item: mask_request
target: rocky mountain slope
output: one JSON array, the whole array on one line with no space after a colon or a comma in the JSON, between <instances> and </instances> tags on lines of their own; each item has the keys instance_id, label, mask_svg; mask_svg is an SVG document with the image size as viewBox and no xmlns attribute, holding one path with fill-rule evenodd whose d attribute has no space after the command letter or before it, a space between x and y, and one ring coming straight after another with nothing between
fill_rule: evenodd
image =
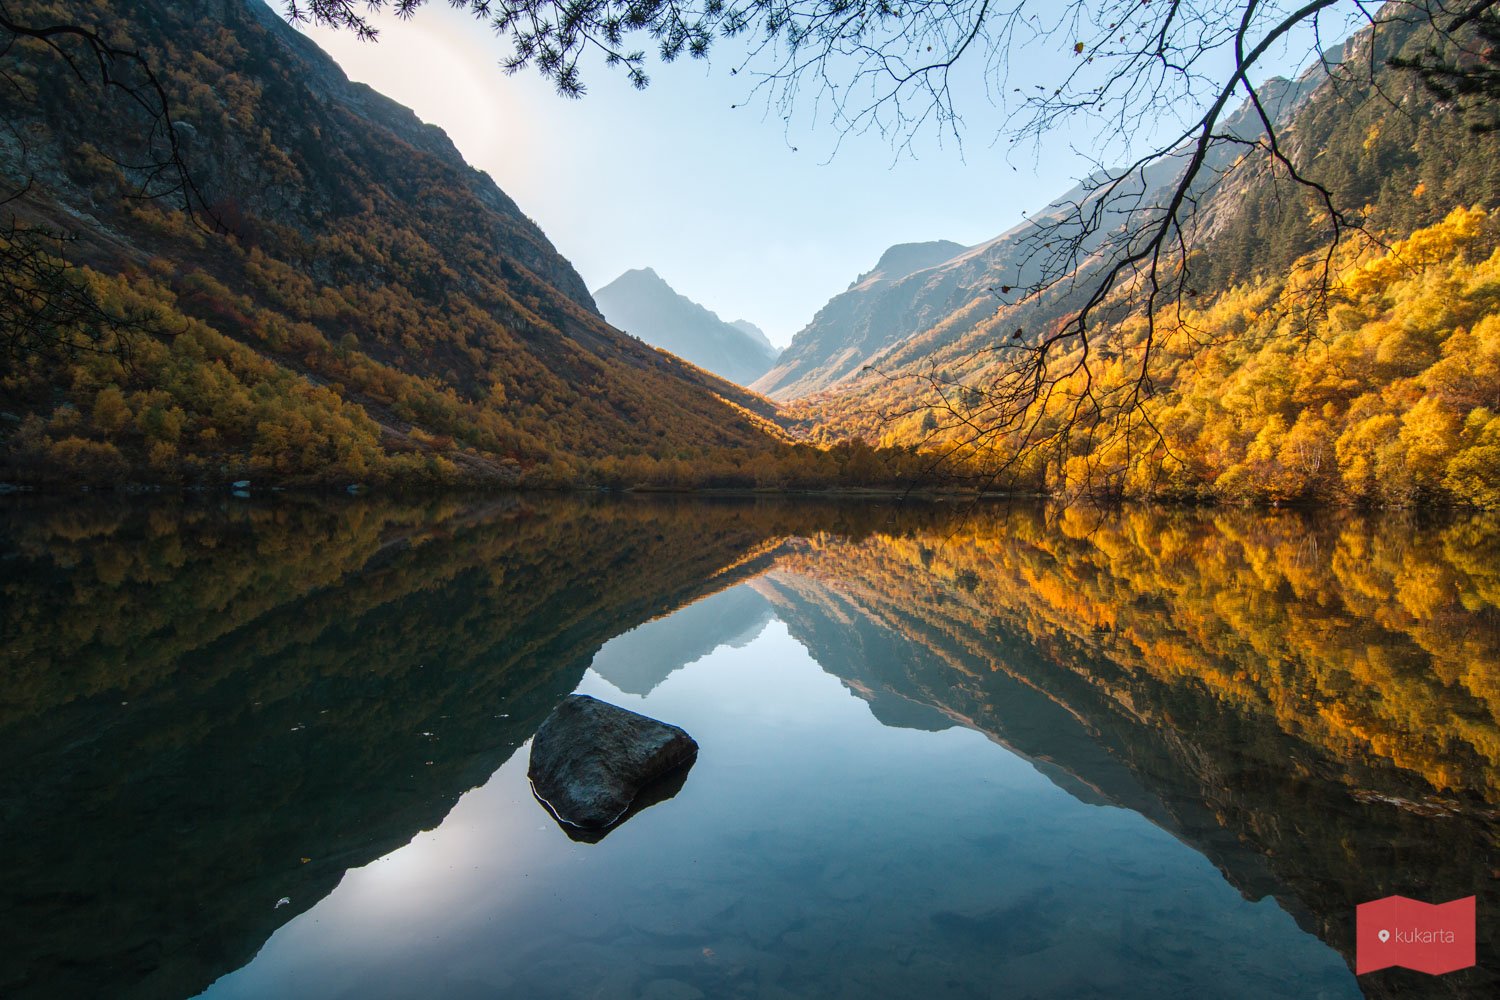
<instances>
[{"instance_id":1,"label":"rocky mountain slope","mask_svg":"<svg viewBox=\"0 0 1500 1000\"><path fill-rule=\"evenodd\" d=\"M57 232L73 238L48 244L72 265L85 265L111 321L103 331L69 327L56 331L64 349L25 357L5 378L0 454L9 477L43 476L62 466L85 479L343 478L514 481L569 474L592 457L623 452L655 454L691 445L758 449L768 445L763 401L615 330L604 321L575 270L491 178L467 165L444 133L367 87L350 82L331 59L260 0L228 0L210 5L154 0L133 4L92 0L70 8L68 19L102 29L120 49L138 52L159 75L197 198L195 219L152 169L165 150L163 122L39 44L22 41L0 54L0 68L22 83L0 93L0 116L9 127L0 143L7 217L26 233ZM63 16L47 4L8 4L8 16L25 25L49 25ZM68 55L88 66L87 52L65 40Z\"/></svg>"},{"instance_id":2,"label":"rocky mountain slope","mask_svg":"<svg viewBox=\"0 0 1500 1000\"><path fill-rule=\"evenodd\" d=\"M1091 315L1086 346L1068 326L1120 244L1118 237L1081 248L1078 261L1050 289L1024 297L1038 217L993 242L881 288L859 308L887 325L887 339L850 352L838 371L793 373L773 391L810 439L915 447L954 457L947 467L991 485L1041 491L1202 501L1500 505L1500 331L1493 274L1500 270L1500 133L1483 130L1482 106L1435 93L1398 61L1460 57L1454 46L1418 21L1389 18L1327 55L1334 79L1317 67L1297 80L1264 87L1279 103L1278 145L1342 212L1338 240L1320 193L1293 179L1263 143L1223 140L1185 227L1192 247L1185 261L1175 249L1161 263L1165 290L1148 314L1148 276L1127 274ZM1174 176L1170 161L1139 179L1148 193ZM1029 349L1055 335L1044 358ZM1067 214L1070 195L1048 210ZM784 357L797 358L802 331Z\"/></svg>"},{"instance_id":3,"label":"rocky mountain slope","mask_svg":"<svg viewBox=\"0 0 1500 1000\"><path fill-rule=\"evenodd\" d=\"M889 247L874 270L855 279L846 291L833 298L793 340L774 369L751 387L777 400L796 399L858 379L864 368L910 338L939 331L943 342L968 331L996 312L998 286L1021 288L1040 281L1046 273L1065 272L1072 262L1050 256L1046 249L1076 239L1079 271L1087 272L1112 253L1123 229L1146 206L1164 203L1165 194L1182 170L1182 157L1169 157L1135 173L1102 173L1078 183L1017 225L986 242L970 248L946 241ZM1262 102L1274 119L1284 124L1303 103L1318 79L1310 73L1297 81L1273 80L1262 87ZM1261 130L1248 107L1243 107L1227 122L1226 133L1253 138ZM1209 175L1226 167L1242 148L1228 143L1213 150L1207 164ZM1084 236L1080 220L1099 214ZM1098 189L1113 177L1117 182L1104 192Z\"/></svg>"},{"instance_id":4,"label":"rocky mountain slope","mask_svg":"<svg viewBox=\"0 0 1500 1000\"><path fill-rule=\"evenodd\" d=\"M884 252L874 269L856 278L845 292L831 300L803 330L799 332L771 369L752 384L754 389L776 399L790 399L826 387L857 370L871 355L910 334L915 326L940 316L949 298L940 286L943 280L932 273L945 263L968 252L962 245L947 241L895 245ZM925 276L908 281L914 275Z\"/></svg>"},{"instance_id":5,"label":"rocky mountain slope","mask_svg":"<svg viewBox=\"0 0 1500 1000\"><path fill-rule=\"evenodd\" d=\"M747 386L764 374L778 355L761 330L743 320L732 323L723 321L713 311L679 294L650 267L628 271L593 294L606 319L614 326L734 382Z\"/></svg>"}]
</instances>

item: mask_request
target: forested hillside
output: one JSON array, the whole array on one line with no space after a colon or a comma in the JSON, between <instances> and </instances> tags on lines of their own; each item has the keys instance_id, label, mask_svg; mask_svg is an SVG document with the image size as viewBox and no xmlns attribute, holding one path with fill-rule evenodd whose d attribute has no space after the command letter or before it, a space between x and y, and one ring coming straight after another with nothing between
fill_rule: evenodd
<instances>
[{"instance_id":1,"label":"forested hillside","mask_svg":"<svg viewBox=\"0 0 1500 1000\"><path fill-rule=\"evenodd\" d=\"M20 270L13 306L42 316L8 346L0 370L0 458L6 479L179 482L251 478L280 481L550 482L575 480L600 455L692 456L710 448L759 453L775 436L765 402L608 327L570 264L489 177L468 167L443 133L366 87L349 82L335 64L259 0L50 3L7 3L7 16L26 25L78 22L120 51L138 52L160 78L173 121L168 132L133 64L117 58L108 69L149 100L101 85L83 42L18 40L1 55L0 116L10 127L0 145L5 216L0 245L5 260L47 264ZM199 197L167 189L160 166L171 136ZM59 293L91 308L45 313Z\"/></svg>"},{"instance_id":2,"label":"forested hillside","mask_svg":"<svg viewBox=\"0 0 1500 1000\"><path fill-rule=\"evenodd\" d=\"M1500 185L1500 146L1493 132L1474 131L1465 107L1436 99L1415 74L1386 65L1393 56L1412 58L1434 42L1415 26L1387 25L1374 44L1366 31L1344 49L1344 57L1378 65L1373 86L1321 85L1291 115L1280 139L1313 163L1310 173L1359 224L1329 255L1327 215L1315 190L1293 183L1276 164L1243 158L1212 193L1195 219L1201 239L1187 265L1183 296L1146 317L1130 284L1104 304L1108 321L1084 352L1075 341L1052 360L1057 383L1019 428L999 430L999 379L1034 341L1062 327L1080 296L1056 292L1004 307L972 301L875 359L878 370L792 406L806 434L824 442L854 435L885 445L918 445L952 468L1000 484L1060 492L1245 501L1326 500L1405 504L1435 501L1500 506L1500 341L1497 337L1500 231L1493 214Z\"/></svg>"},{"instance_id":3,"label":"forested hillside","mask_svg":"<svg viewBox=\"0 0 1500 1000\"><path fill-rule=\"evenodd\" d=\"M1144 313L1139 275L1101 304L1087 346L1065 340L1048 360L1046 391L1018 423L1000 386L1028 349L1069 322L1106 258L1091 249L1073 280L1019 300L997 293L1027 279L1014 232L968 251L948 242L895 247L822 312L755 387L798 399L783 408L609 327L573 268L489 177L469 167L443 133L343 73L261 1L55 4L36 1L6 6L13 24L79 23L109 49L106 85L82 36L15 40L0 55L1 193L0 482L350 484L795 488L958 482L1050 492L1201 500L1500 505L1499 141L1469 103L1441 99L1396 60L1415 60L1436 43L1420 24L1388 20L1328 56L1375 69L1374 79L1272 81L1261 90L1282 142L1345 215L1336 246L1322 197L1253 144L1245 110L1228 121L1240 159L1216 161L1193 218L1193 252L1169 262L1183 293ZM1141 174L1139 184L1167 183L1170 163ZM158 74L160 101L128 54Z\"/></svg>"}]
</instances>

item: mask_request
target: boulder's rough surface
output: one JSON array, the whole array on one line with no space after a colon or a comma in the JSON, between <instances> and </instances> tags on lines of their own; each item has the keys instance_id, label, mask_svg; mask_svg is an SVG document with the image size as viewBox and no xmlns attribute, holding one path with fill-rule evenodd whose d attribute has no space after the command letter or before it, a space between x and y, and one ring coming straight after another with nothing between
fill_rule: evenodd
<instances>
[{"instance_id":1,"label":"boulder's rough surface","mask_svg":"<svg viewBox=\"0 0 1500 1000\"><path fill-rule=\"evenodd\" d=\"M623 817L642 788L695 758L699 746L684 730L584 695L569 695L541 725L532 743L528 774L534 793L561 822L586 829L599 829L610 826Z\"/></svg>"}]
</instances>

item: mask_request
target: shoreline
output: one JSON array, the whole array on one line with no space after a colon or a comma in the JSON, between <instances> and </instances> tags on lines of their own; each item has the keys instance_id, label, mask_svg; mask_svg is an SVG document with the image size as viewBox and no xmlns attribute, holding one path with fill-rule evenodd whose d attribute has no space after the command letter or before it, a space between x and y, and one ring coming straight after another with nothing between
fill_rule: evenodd
<instances>
[{"instance_id":1,"label":"shoreline","mask_svg":"<svg viewBox=\"0 0 1500 1000\"><path fill-rule=\"evenodd\" d=\"M263 501L274 497L330 499L334 498L412 501L450 497L555 496L672 497L714 499L807 499L914 501L926 503L969 502L973 503L1016 502L1109 508L1137 506L1190 509L1216 509L1313 512L1320 511L1387 512L1500 515L1500 511L1474 506L1441 503L1399 505L1320 500L1234 502L1211 498L1164 498L1069 496L1031 491L982 491L960 487L923 486L910 488L843 486L821 488L723 487L671 487L644 485L624 489L598 486L456 486L443 488L353 484L343 486L281 485L260 487L250 484L176 485L141 483L61 486L0 482L0 505L10 498L76 499L82 497L140 498L145 497L201 498L216 497L246 501Z\"/></svg>"}]
</instances>

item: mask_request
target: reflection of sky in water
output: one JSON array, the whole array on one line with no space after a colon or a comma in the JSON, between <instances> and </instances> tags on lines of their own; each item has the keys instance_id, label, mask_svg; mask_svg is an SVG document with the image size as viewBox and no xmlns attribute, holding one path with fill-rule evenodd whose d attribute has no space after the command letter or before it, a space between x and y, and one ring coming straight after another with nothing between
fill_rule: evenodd
<instances>
[{"instance_id":1,"label":"reflection of sky in water","mask_svg":"<svg viewBox=\"0 0 1500 1000\"><path fill-rule=\"evenodd\" d=\"M482 787L466 794L442 824L374 864L350 871L332 894L276 932L251 964L214 984L207 997L377 997L1014 996L1018 997L1359 996L1341 956L1301 930L1273 901L1247 902L1205 858L1131 811L1081 803L1013 754L968 729L933 732L886 728L775 621L747 646L722 646L670 675L646 697L625 694L591 670L578 690L686 727L702 745L699 759L680 794L637 815L596 845L572 843L532 798L525 779L528 748L523 748Z\"/></svg>"}]
</instances>

